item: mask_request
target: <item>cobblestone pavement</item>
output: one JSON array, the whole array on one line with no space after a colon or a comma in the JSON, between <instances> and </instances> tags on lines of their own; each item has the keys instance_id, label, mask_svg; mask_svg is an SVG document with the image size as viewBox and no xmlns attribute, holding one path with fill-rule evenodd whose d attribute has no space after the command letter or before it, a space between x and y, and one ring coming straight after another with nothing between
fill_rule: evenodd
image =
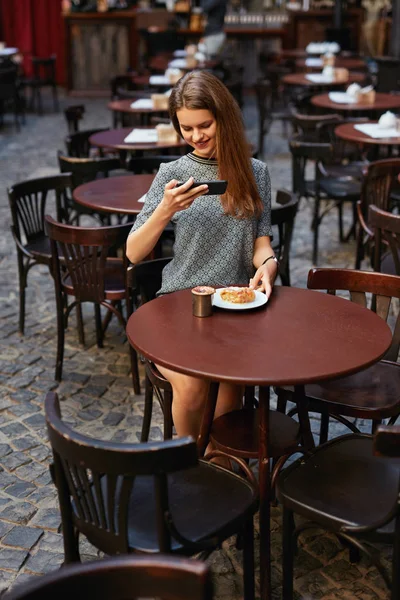
<instances>
[{"instance_id":1,"label":"cobblestone pavement","mask_svg":"<svg viewBox=\"0 0 400 600\"><path fill-rule=\"evenodd\" d=\"M104 349L98 349L95 343L93 314L90 307L85 313L86 348L79 346L76 329L72 325L67 333L63 382L58 385L54 380L56 326L53 284L46 268L36 267L30 272L27 299L26 334L21 338L17 332L18 302L16 253L9 229L10 222L6 188L16 182L57 172L56 151L62 149L66 128L62 114L47 113L42 117L30 115L20 133L16 134L10 120L0 132L0 226L2 233L0 240L0 384L0 589L58 568L63 560L59 513L55 489L51 482L48 469L50 454L43 413L43 399L47 391L56 389L62 400L62 416L69 425L93 437L121 442L138 441L143 411L143 397L133 395L129 373L128 347L122 328L113 320L107 332ZM364 558L359 564L350 564L346 552L334 537L309 531L302 539L296 563L296 596L305 600L324 598L328 600L358 598L369 600L388 597L383 582L373 567ZM211 559L216 581L216 595L218 599L241 598L241 579L240 554L230 539ZM305 202L299 211L293 242L292 276L294 285L305 287L307 273L311 265L310 207ZM354 243L340 244L338 240L337 217L334 211L326 216L321 229L321 265L353 266ZM286 140L281 137L281 126L279 122L265 141L265 158L270 168L273 188L290 187L290 163ZM272 517L273 597L280 598L281 553L279 508L274 508ZM103 99L84 100L87 109L83 127L103 126L111 121ZM254 107L249 98L245 108L245 119L250 139L256 140L256 117ZM95 559L99 553L83 540L81 551L84 560ZM151 439L161 439L161 420L159 412L153 422ZM64 106L73 102L63 98Z\"/></svg>"}]
</instances>

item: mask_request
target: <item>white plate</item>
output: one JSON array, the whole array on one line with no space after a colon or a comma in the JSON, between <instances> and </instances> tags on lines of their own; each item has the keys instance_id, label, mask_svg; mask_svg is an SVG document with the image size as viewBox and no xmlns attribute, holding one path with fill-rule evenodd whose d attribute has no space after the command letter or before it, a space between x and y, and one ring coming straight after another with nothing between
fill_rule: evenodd
<instances>
[{"instance_id":1,"label":"white plate","mask_svg":"<svg viewBox=\"0 0 400 600\"><path fill-rule=\"evenodd\" d=\"M256 297L253 301L245 303L237 304L229 302L223 300L220 295L222 291L227 288L216 289L213 300L213 306L225 309L236 310L244 310L256 308L266 304L268 300L265 294L257 290L255 290Z\"/></svg>"}]
</instances>

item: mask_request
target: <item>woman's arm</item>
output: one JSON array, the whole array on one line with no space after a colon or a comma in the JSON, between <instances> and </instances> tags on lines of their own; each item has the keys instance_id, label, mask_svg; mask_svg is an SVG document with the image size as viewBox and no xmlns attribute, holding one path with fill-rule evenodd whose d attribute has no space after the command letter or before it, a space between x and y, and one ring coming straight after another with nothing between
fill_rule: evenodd
<instances>
[{"instance_id":1,"label":"woman's arm","mask_svg":"<svg viewBox=\"0 0 400 600\"><path fill-rule=\"evenodd\" d=\"M265 293L268 298L271 294L274 283L278 270L278 265L276 261L271 259L265 262L268 258L275 255L271 245L271 241L269 236L262 236L255 239L253 258L253 262L254 266L257 270L254 276L250 281L249 286L250 288L265 292Z\"/></svg>"},{"instance_id":2,"label":"woman's arm","mask_svg":"<svg viewBox=\"0 0 400 600\"><path fill-rule=\"evenodd\" d=\"M127 241L127 248L126 252L127 256L132 263L137 263L144 259L153 249L157 243L163 231L175 213L189 208L195 199L205 193L208 189L208 185L198 186L189 190L194 180L191 176L188 181L176 188L178 181L174 179L170 181L165 185L163 198L145 222L130 234Z\"/></svg>"}]
</instances>

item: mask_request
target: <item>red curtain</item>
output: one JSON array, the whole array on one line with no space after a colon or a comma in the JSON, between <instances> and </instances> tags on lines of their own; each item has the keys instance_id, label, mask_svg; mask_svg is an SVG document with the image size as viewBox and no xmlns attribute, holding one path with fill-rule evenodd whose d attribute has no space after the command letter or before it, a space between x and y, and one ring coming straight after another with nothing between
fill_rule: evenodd
<instances>
[{"instance_id":1,"label":"red curtain","mask_svg":"<svg viewBox=\"0 0 400 600\"><path fill-rule=\"evenodd\" d=\"M31 56L46 57L56 53L57 59L57 81L61 84L65 83L64 50L64 27L61 12L61 0L0 0L0 18L2 39L6 42L7 46L17 47L23 56L23 65L25 74L29 76L32 71Z\"/></svg>"}]
</instances>

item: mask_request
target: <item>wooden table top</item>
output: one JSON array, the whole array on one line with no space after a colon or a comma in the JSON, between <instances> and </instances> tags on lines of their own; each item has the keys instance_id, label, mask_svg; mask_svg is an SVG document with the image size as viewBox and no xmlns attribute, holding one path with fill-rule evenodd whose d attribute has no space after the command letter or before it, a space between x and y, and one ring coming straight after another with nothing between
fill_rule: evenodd
<instances>
[{"instance_id":1,"label":"wooden table top","mask_svg":"<svg viewBox=\"0 0 400 600\"><path fill-rule=\"evenodd\" d=\"M351 70L366 69L366 64L364 60L357 58L337 57L334 66L337 68L345 68ZM322 67L322 59L321 64L314 66L310 66L306 64L307 58L301 58L297 59L295 63L296 67L303 69L316 70L314 69L320 70ZM320 58L319 56L307 56L312 59Z\"/></svg>"},{"instance_id":2,"label":"wooden table top","mask_svg":"<svg viewBox=\"0 0 400 600\"><path fill-rule=\"evenodd\" d=\"M345 81L335 80L328 82L314 82L307 79L306 74L302 73L292 73L286 75L282 78L282 82L288 85L293 85L315 87L327 87L346 86L350 84L355 82L359 83L365 80L365 76L363 73L349 73L349 78Z\"/></svg>"},{"instance_id":3,"label":"wooden table top","mask_svg":"<svg viewBox=\"0 0 400 600\"><path fill-rule=\"evenodd\" d=\"M122 100L118 100L108 103L107 108L112 111L117 112L121 112L133 114L159 113L168 113L168 108L164 109L146 108L132 108L131 105L136 99L124 99Z\"/></svg>"},{"instance_id":4,"label":"wooden table top","mask_svg":"<svg viewBox=\"0 0 400 600\"><path fill-rule=\"evenodd\" d=\"M143 305L130 317L127 327L127 335L131 344L147 358L172 370L214 381L226 381L239 384L267 386L271 385L302 384L351 374L375 363L384 355L391 343L392 335L386 323L373 312L347 300L321 292L289 287L276 286L268 303L259 309L244 311L216 309L211 317L199 318L192 315L191 290L185 290L165 295Z\"/></svg>"},{"instance_id":5,"label":"wooden table top","mask_svg":"<svg viewBox=\"0 0 400 600\"><path fill-rule=\"evenodd\" d=\"M136 215L143 209L143 203L138 201L149 189L154 179L155 175L151 174L118 176L99 179L83 184L75 188L73 192L73 197L76 202L90 209L98 210L107 213L117 213L131 215Z\"/></svg>"},{"instance_id":6,"label":"wooden table top","mask_svg":"<svg viewBox=\"0 0 400 600\"><path fill-rule=\"evenodd\" d=\"M97 147L118 150L160 150L170 148L185 148L187 145L182 138L174 142L165 142L137 143L126 143L124 140L132 130L132 126L126 128L112 129L94 134L89 139L90 144ZM135 129L154 129L154 127L135 127Z\"/></svg>"},{"instance_id":7,"label":"wooden table top","mask_svg":"<svg viewBox=\"0 0 400 600\"><path fill-rule=\"evenodd\" d=\"M380 138L374 138L354 128L354 124L350 123L346 123L336 127L335 131L335 135L340 138L350 142L366 144L385 145L400 145L400 131L398 137ZM379 121L368 121L370 124L376 123Z\"/></svg>"},{"instance_id":8,"label":"wooden table top","mask_svg":"<svg viewBox=\"0 0 400 600\"><path fill-rule=\"evenodd\" d=\"M375 102L371 103L354 103L344 104L333 102L329 99L329 95L326 93L312 97L311 103L315 106L336 111L384 111L399 108L400 106L400 96L384 93L376 93Z\"/></svg>"}]
</instances>

